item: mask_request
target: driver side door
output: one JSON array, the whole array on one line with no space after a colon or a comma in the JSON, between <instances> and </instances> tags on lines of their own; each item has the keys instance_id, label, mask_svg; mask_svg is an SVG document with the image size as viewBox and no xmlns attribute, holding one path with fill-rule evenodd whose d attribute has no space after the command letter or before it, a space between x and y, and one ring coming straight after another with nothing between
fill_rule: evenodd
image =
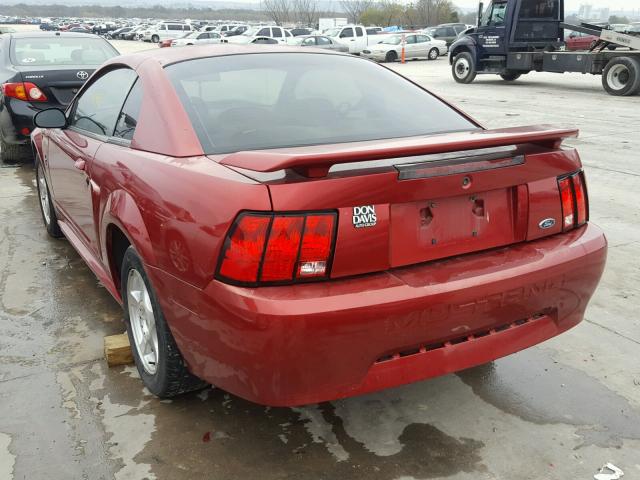
<instances>
[{"instance_id":1,"label":"driver side door","mask_svg":"<svg viewBox=\"0 0 640 480\"><path fill-rule=\"evenodd\" d=\"M495 55L506 55L506 35L507 1L495 1L488 5L487 9L483 15L480 25L477 30L478 36L478 45L480 49L480 57Z\"/></svg>"},{"instance_id":2,"label":"driver side door","mask_svg":"<svg viewBox=\"0 0 640 480\"><path fill-rule=\"evenodd\" d=\"M48 130L49 144L47 159L50 177L50 187L57 210L62 218L92 253L97 254L97 233L94 221L93 198L98 188L91 181L91 165L96 153L113 133L120 112L126 96L137 77L134 71L127 68L118 68L91 79L89 84L76 98L67 111L67 128Z\"/></svg>"}]
</instances>

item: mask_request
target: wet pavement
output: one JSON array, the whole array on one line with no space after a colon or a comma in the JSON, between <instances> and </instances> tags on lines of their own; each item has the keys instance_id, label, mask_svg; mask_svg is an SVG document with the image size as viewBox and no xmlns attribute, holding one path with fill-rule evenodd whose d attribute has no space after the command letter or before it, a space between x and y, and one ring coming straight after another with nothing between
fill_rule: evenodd
<instances>
[{"instance_id":1,"label":"wet pavement","mask_svg":"<svg viewBox=\"0 0 640 480\"><path fill-rule=\"evenodd\" d=\"M640 319L638 314L640 275L640 132L640 97L616 98L603 94L598 77L530 75L510 86L486 76L472 85L454 85L445 59L393 67L461 106L490 127L538 123L577 125L582 129L581 139L570 142L580 148L588 179L592 220L606 230L610 244L608 267L583 323L562 336L518 354L461 373L356 398L293 409L261 407L212 388L163 402L147 394L132 366L107 369L102 352L103 336L123 332L120 309L66 241L50 239L42 226L31 167L0 167L0 479L282 479L556 479L591 479L600 466L610 461L625 471L625 478L640 478Z\"/></svg>"}]
</instances>

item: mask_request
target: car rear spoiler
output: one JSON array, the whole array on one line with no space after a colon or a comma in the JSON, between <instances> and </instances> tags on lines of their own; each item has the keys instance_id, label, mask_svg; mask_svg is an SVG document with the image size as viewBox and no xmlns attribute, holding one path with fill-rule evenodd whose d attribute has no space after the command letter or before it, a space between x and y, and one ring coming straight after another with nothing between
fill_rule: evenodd
<instances>
[{"instance_id":1,"label":"car rear spoiler","mask_svg":"<svg viewBox=\"0 0 640 480\"><path fill-rule=\"evenodd\" d=\"M445 153L524 144L533 144L552 149L558 149L565 138L578 136L578 129L566 129L545 125L533 126L443 134L350 144L281 149L275 150L243 151L227 155L219 162L224 165L259 172L271 172L290 168L307 177L317 178L326 176L333 165L339 164L392 158Z\"/></svg>"}]
</instances>

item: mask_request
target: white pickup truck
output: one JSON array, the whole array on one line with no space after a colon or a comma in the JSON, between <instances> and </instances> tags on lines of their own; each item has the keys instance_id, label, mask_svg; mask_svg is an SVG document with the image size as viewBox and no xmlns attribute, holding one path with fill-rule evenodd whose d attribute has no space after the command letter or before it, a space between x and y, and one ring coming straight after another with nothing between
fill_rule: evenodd
<instances>
[{"instance_id":1,"label":"white pickup truck","mask_svg":"<svg viewBox=\"0 0 640 480\"><path fill-rule=\"evenodd\" d=\"M369 45L377 44L386 38L387 34L367 34L367 28L361 25L345 25L340 27L331 28L323 32L324 35L329 37L341 44L346 45L349 49L349 53L358 55Z\"/></svg>"}]
</instances>

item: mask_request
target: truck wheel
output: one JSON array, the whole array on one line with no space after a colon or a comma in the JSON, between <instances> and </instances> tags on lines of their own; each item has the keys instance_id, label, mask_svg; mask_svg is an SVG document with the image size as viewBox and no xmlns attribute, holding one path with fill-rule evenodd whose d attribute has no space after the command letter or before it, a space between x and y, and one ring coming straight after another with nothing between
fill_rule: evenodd
<instances>
[{"instance_id":1,"label":"truck wheel","mask_svg":"<svg viewBox=\"0 0 640 480\"><path fill-rule=\"evenodd\" d=\"M506 71L505 73L500 75L503 80L508 81L514 81L518 79L522 74L521 72L513 71Z\"/></svg>"},{"instance_id":2,"label":"truck wheel","mask_svg":"<svg viewBox=\"0 0 640 480\"><path fill-rule=\"evenodd\" d=\"M133 247L129 247L126 251L122 262L121 279L124 316L128 335L137 369L143 382L151 393L161 398L167 398L204 387L206 383L194 376L188 371L183 358L178 349L172 334L165 320L154 290L146 274L142 261Z\"/></svg>"},{"instance_id":3,"label":"truck wheel","mask_svg":"<svg viewBox=\"0 0 640 480\"><path fill-rule=\"evenodd\" d=\"M151 39L152 43L159 43L159 36L157 35L153 35Z\"/></svg>"},{"instance_id":4,"label":"truck wheel","mask_svg":"<svg viewBox=\"0 0 640 480\"><path fill-rule=\"evenodd\" d=\"M610 95L621 96L628 96L633 95L640 90L640 62L634 58L628 57L619 57L611 60L606 66L602 74L602 83L604 88Z\"/></svg>"},{"instance_id":5,"label":"truck wheel","mask_svg":"<svg viewBox=\"0 0 640 480\"><path fill-rule=\"evenodd\" d=\"M463 52L455 56L452 66L452 71L454 79L457 83L470 84L475 78L477 73L475 67L473 58L469 52Z\"/></svg>"},{"instance_id":6,"label":"truck wheel","mask_svg":"<svg viewBox=\"0 0 640 480\"><path fill-rule=\"evenodd\" d=\"M431 48L433 49L429 50L428 56L428 60L437 60L440 54L438 48Z\"/></svg>"},{"instance_id":7,"label":"truck wheel","mask_svg":"<svg viewBox=\"0 0 640 480\"><path fill-rule=\"evenodd\" d=\"M387 53L385 57L385 62L387 62L391 63L396 61L398 57L398 56L396 52L392 50Z\"/></svg>"}]
</instances>

